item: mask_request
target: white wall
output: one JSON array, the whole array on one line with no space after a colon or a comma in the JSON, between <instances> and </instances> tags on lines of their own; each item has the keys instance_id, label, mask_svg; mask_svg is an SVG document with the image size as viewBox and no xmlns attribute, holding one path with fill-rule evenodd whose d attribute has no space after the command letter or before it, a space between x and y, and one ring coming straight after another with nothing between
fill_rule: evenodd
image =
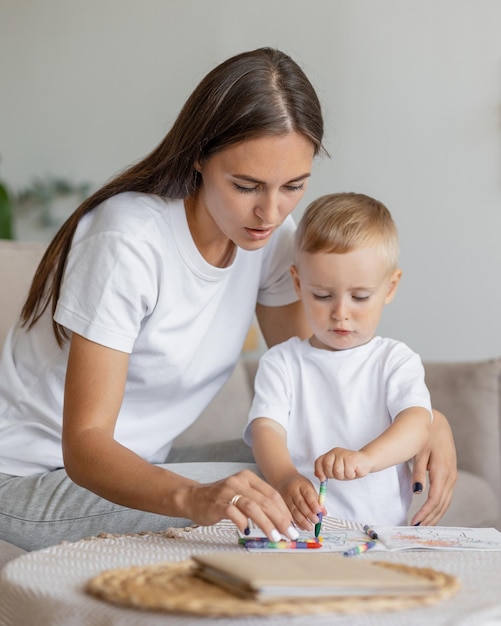
<instances>
[{"instance_id":1,"label":"white wall","mask_svg":"<svg viewBox=\"0 0 501 626\"><path fill-rule=\"evenodd\" d=\"M326 144L332 158L318 161L309 192L297 212L298 217L311 198L330 191L353 190L374 195L387 204L399 225L404 277L397 299L386 310L380 331L406 341L427 360L467 360L501 356L501 292L498 276L501 266L501 34L501 3L496 0L267 0L44 0L2 0L0 7L0 176L14 188L25 186L37 176L54 175L99 185L120 169L147 153L164 135L192 88L208 70L231 54L264 45L282 48L301 64L318 90L326 114Z\"/></svg>"}]
</instances>

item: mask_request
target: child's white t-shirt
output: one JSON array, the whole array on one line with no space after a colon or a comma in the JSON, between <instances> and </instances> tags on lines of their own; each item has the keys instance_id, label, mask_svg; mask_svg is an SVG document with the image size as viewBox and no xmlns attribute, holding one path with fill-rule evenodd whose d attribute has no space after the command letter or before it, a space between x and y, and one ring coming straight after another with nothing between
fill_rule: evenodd
<instances>
[{"instance_id":1,"label":"child's white t-shirt","mask_svg":"<svg viewBox=\"0 0 501 626\"><path fill-rule=\"evenodd\" d=\"M111 198L81 219L73 241L55 315L56 322L92 341L130 354L125 393L116 426L115 439L151 462L164 462L174 438L193 422L225 383L238 359L258 301L262 305L281 306L298 300L289 274L295 225L291 217L273 234L269 243L260 250L248 251L238 248L233 263L225 268L213 267L201 256L190 234L183 201L136 193L125 193ZM0 472L17 475L37 473L63 466L61 443L63 393L69 341L61 350L53 337L50 311L29 331L18 327L9 333L0 363ZM231 419L231 406L221 420Z\"/></svg>"},{"instance_id":2,"label":"child's white t-shirt","mask_svg":"<svg viewBox=\"0 0 501 626\"><path fill-rule=\"evenodd\" d=\"M424 381L424 370L420 358L403 343L387 338L376 337L368 343L350 350L332 351L312 347L309 341L293 338L268 350L261 358L255 382L255 395L244 434L244 439L248 445L252 445L250 423L258 417L267 417L280 423L287 432L287 445L296 468L318 488L318 480L314 475L314 463L318 456L337 446L357 450L382 433L403 409L413 406L424 407L431 412L430 396ZM329 516L370 524L407 525L407 513L412 495L410 466L406 463L352 481L329 480L326 501Z\"/></svg>"}]
</instances>

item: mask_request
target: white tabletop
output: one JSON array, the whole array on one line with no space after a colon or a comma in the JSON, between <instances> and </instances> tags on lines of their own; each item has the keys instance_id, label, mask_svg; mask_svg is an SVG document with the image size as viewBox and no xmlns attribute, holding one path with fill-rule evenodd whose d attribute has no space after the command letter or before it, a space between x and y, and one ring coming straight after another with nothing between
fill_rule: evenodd
<instances>
[{"instance_id":1,"label":"white tabletop","mask_svg":"<svg viewBox=\"0 0 501 626\"><path fill-rule=\"evenodd\" d=\"M381 560L421 567L429 567L457 576L461 582L461 590L450 599L431 606L400 611L364 614L258 618L203 618L187 615L150 612L116 606L87 595L83 589L88 580L103 571L112 568L146 564L169 560L176 561L188 559L193 554L211 551L228 551L241 549L235 543L235 528L230 522L223 522L213 527L201 527L193 530L171 529L163 533L147 533L140 535L107 536L70 543L66 543L24 555L7 564L0 574L0 626L58 626L100 626L183 625L232 625L238 622L239 626L284 626L305 624L332 626L423 626L492 626L501 624L501 552L413 551L361 555L357 558Z\"/></svg>"}]
</instances>

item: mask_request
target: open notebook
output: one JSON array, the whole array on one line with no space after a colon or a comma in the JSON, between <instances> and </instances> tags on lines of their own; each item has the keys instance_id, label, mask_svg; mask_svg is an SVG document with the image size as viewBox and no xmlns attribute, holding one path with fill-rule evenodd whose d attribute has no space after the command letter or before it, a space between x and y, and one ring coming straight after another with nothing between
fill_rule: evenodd
<instances>
[{"instance_id":1,"label":"open notebook","mask_svg":"<svg viewBox=\"0 0 501 626\"><path fill-rule=\"evenodd\" d=\"M372 526L372 530L377 533L377 540L371 544L371 551L423 550L468 550L501 551L501 533L493 528L444 527L436 526L377 526ZM347 528L333 530L325 528L321 533L321 552L346 552L369 541L370 537L362 530ZM254 527L248 537L239 532L240 542L252 541L264 536L261 530ZM276 547L254 543L248 548L254 551L276 551ZM299 539L304 542L313 540L313 535L306 536L304 533ZM288 543L283 540L280 544L280 550L287 550ZM294 541L289 546L294 550Z\"/></svg>"},{"instance_id":2,"label":"open notebook","mask_svg":"<svg viewBox=\"0 0 501 626\"><path fill-rule=\"evenodd\" d=\"M371 527L377 534L377 539L372 549L382 551L415 550L485 550L501 551L501 533L493 528L478 528L425 526L421 527L409 526L405 527L377 526ZM345 551L369 539L363 531L349 530L343 531L327 531L323 536L323 550L334 551Z\"/></svg>"}]
</instances>

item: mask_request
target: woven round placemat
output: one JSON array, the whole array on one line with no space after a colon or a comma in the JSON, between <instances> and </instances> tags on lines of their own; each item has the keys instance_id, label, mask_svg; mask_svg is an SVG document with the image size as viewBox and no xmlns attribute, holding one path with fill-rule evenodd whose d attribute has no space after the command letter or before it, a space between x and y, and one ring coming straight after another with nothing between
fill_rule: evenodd
<instances>
[{"instance_id":1,"label":"woven round placemat","mask_svg":"<svg viewBox=\"0 0 501 626\"><path fill-rule=\"evenodd\" d=\"M379 565L427 579L435 582L436 590L425 595L346 596L327 598L291 598L263 603L238 597L218 586L202 580L194 574L195 564L192 560L180 561L108 570L93 578L87 583L86 592L114 604L148 610L194 614L208 616L229 617L258 615L262 616L282 614L291 615L333 613L357 613L406 609L412 607L434 604L451 596L459 589L459 582L455 577L427 568L420 568L385 562L376 562Z\"/></svg>"}]
</instances>

